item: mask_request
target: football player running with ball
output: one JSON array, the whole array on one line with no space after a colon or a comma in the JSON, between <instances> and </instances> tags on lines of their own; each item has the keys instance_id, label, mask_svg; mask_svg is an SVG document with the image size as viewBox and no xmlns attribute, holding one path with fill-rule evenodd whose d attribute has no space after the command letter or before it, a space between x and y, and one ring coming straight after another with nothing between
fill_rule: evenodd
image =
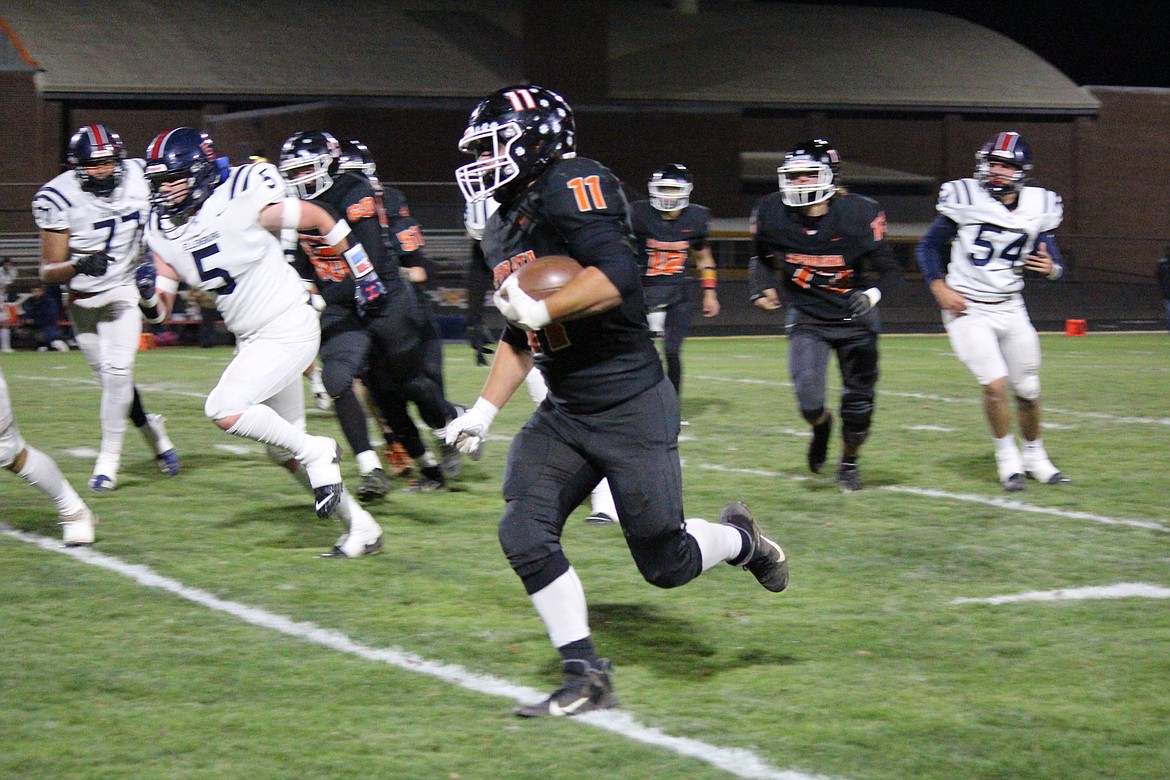
<instances>
[{"instance_id":1,"label":"football player running with ball","mask_svg":"<svg viewBox=\"0 0 1170 780\"><path fill-rule=\"evenodd\" d=\"M211 137L185 126L159 134L148 146L146 164L152 210L145 237L155 260L138 268L139 305L150 322L162 320L171 309L180 279L202 295L212 295L226 326L237 337L237 352L206 399L204 412L222 431L264 443L271 458L314 494L316 515L325 519L336 511L349 527L327 556L355 557L380 551L382 540L381 528L344 488L339 467L340 451L332 437L307 435L301 374L315 359L320 343L319 319L297 274L286 261L276 233L282 230L317 230L346 261L358 267L368 264L362 245L348 240L328 213L316 205L286 196L286 185L276 167L264 161L230 168L219 166Z\"/></svg>"},{"instance_id":2,"label":"football player running with ball","mask_svg":"<svg viewBox=\"0 0 1170 780\"><path fill-rule=\"evenodd\" d=\"M982 405L993 434L998 477L1005 491L1024 490L1025 474L1044 484L1060 484L1068 481L1052 463L1042 442L1039 369L1041 361L1039 338L1027 312L1022 295L1027 270L1052 281L1060 279L1065 269L1053 232L1062 222L1063 206L1060 196L1044 188L1027 186L1033 165L1032 151L1019 132L1000 132L978 150L975 177L946 182L941 188L937 205L938 215L916 249L916 259L942 312L942 318L953 350L982 386ZM1008 387L1015 398L1016 415L1023 439L1022 453L1014 437ZM944 274L943 247L951 241L950 262Z\"/></svg>"},{"instance_id":3,"label":"football player running with ball","mask_svg":"<svg viewBox=\"0 0 1170 780\"><path fill-rule=\"evenodd\" d=\"M835 352L842 377L840 408L843 448L835 479L845 493L863 488L857 459L871 427L879 369L877 302L887 293L903 284L900 269L885 238L885 214L874 200L844 191L836 182L841 157L827 141L818 138L805 141L787 151L778 170L779 190L760 199L752 212L751 227L755 241L755 255L750 263L752 299L757 307L770 312L780 308L776 277L779 273L791 309L787 325L789 341L788 363L800 412L813 429L807 456L808 468L818 474L825 462L834 417L825 405L826 372L830 351ZM863 273L868 264L881 275L874 285Z\"/></svg>"},{"instance_id":4,"label":"football player running with ball","mask_svg":"<svg viewBox=\"0 0 1170 780\"><path fill-rule=\"evenodd\" d=\"M503 486L505 505L498 536L511 566L520 578L562 659L563 684L545 700L517 709L520 716L573 715L616 705L608 660L599 659L590 632L583 586L559 542L568 516L604 475L609 480L628 547L645 580L662 588L681 586L722 561L750 570L765 588L778 593L787 586L787 565L782 548L762 535L745 505L732 501L723 510L720 523L684 518L681 471L677 445L680 421L677 394L665 376L648 331L637 260L627 241L627 210L618 179L597 161L576 156L574 114L561 95L538 86L514 86L490 94L473 111L458 147L475 159L456 170L456 179L469 204L493 197L501 204L484 229L483 249L498 287L495 301L508 322L476 406L447 425L447 440L471 452L485 438L494 416L520 386L534 361L548 382L548 396L514 438L509 451ZM543 300L534 300L519 287L517 271L534 258L567 254L583 266L583 272Z\"/></svg>"}]
</instances>

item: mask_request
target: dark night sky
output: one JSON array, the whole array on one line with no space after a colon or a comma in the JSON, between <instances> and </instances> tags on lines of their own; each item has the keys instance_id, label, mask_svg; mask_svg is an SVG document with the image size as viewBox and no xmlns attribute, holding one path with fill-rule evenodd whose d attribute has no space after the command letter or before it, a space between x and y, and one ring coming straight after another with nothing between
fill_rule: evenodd
<instances>
[{"instance_id":1,"label":"dark night sky","mask_svg":"<svg viewBox=\"0 0 1170 780\"><path fill-rule=\"evenodd\" d=\"M938 11L976 23L1006 35L1042 56L1079 85L1170 87L1170 1L1099 0L1094 2L1047 0L1022 0L1018 2L938 0L837 0L842 5L917 8Z\"/></svg>"}]
</instances>

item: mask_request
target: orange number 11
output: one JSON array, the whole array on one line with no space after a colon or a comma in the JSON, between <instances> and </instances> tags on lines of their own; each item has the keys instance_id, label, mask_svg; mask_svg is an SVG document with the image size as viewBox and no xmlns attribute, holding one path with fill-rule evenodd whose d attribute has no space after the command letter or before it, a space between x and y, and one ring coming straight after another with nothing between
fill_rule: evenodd
<instances>
[{"instance_id":1,"label":"orange number 11","mask_svg":"<svg viewBox=\"0 0 1170 780\"><path fill-rule=\"evenodd\" d=\"M600 187L600 180L598 175L593 175L586 177L577 177L567 181L567 186L573 191L579 211L583 212L595 209L602 210L606 209L606 203Z\"/></svg>"}]
</instances>

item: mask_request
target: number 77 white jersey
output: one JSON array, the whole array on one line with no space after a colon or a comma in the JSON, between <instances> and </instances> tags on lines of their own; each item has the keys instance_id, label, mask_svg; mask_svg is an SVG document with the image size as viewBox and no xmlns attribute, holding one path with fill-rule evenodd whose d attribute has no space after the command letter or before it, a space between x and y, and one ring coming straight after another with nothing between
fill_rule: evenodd
<instances>
[{"instance_id":1,"label":"number 77 white jersey","mask_svg":"<svg viewBox=\"0 0 1170 780\"><path fill-rule=\"evenodd\" d=\"M1002 300L1024 288L1023 268L1026 256L1036 250L1039 234L1057 229L1063 219L1063 204L1059 195L1043 188L1025 186L1019 193L1016 208L1010 209L990 195L976 179L968 178L947 182L940 189L937 211L957 224L958 232L952 244L950 261L946 278L946 285L972 300L993 301Z\"/></svg>"},{"instance_id":2,"label":"number 77 white jersey","mask_svg":"<svg viewBox=\"0 0 1170 780\"><path fill-rule=\"evenodd\" d=\"M193 288L217 293L216 305L228 329L238 337L247 338L295 306L307 305L308 297L300 278L285 258L278 239L259 224L259 215L266 207L287 198L284 182L276 167L269 163L256 163L231 168L227 177L185 223L177 225L153 212L147 226L146 238L149 249L178 272L183 282Z\"/></svg>"}]
</instances>

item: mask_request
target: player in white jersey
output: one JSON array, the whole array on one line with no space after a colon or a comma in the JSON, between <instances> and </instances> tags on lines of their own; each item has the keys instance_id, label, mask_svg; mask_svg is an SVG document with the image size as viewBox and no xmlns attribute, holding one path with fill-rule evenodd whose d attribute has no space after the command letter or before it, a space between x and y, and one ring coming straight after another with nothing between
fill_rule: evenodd
<instances>
[{"instance_id":1,"label":"player in white jersey","mask_svg":"<svg viewBox=\"0 0 1170 780\"><path fill-rule=\"evenodd\" d=\"M1023 490L1026 475L1048 485L1069 481L1050 461L1042 442L1039 368L1041 361L1039 339L1021 297L1027 271L1055 281L1064 274L1064 265L1053 232L1060 225L1063 213L1061 197L1049 190L1026 185L1033 166L1032 151L1018 132L1002 132L978 150L975 177L949 181L941 187L937 208L939 214L915 250L918 263L939 307L953 349L983 388L982 404L995 440L995 455L1000 482L1007 491ZM1022 453L1014 438L1008 389L1015 395L1016 412L1023 441ZM950 260L944 275L942 247L952 240Z\"/></svg>"},{"instance_id":2,"label":"player in white jersey","mask_svg":"<svg viewBox=\"0 0 1170 780\"><path fill-rule=\"evenodd\" d=\"M0 466L16 474L45 494L56 506L63 531L63 540L66 546L82 546L92 544L95 539L96 516L67 481L56 464L49 456L26 443L16 425L4 376L0 372Z\"/></svg>"},{"instance_id":3,"label":"player in white jersey","mask_svg":"<svg viewBox=\"0 0 1170 780\"><path fill-rule=\"evenodd\" d=\"M141 265L137 273L142 310L151 322L167 316L180 280L202 294L212 294L227 328L236 336L238 351L205 402L205 413L223 431L264 443L271 457L314 493L317 515L325 519L336 510L349 527L327 557L352 557L379 552L382 542L382 529L343 487L339 465L341 452L332 437L307 435L301 373L314 361L320 342L319 319L297 274L286 261L276 232L316 229L355 266L365 261L363 247L347 242L346 222L337 222L317 205L286 197L285 183L274 165L264 162L229 168L218 162L210 136L185 126L159 134L147 148L146 175L150 186L152 210L145 237L154 262Z\"/></svg>"},{"instance_id":4,"label":"player in white jersey","mask_svg":"<svg viewBox=\"0 0 1170 780\"><path fill-rule=\"evenodd\" d=\"M68 285L70 316L78 345L102 388L101 411L102 440L89 487L99 493L115 489L128 416L142 433L154 453L161 472L172 476L180 472L179 458L160 415L146 414L132 376L142 328L133 273L141 257L142 230L149 212L148 192L141 159L128 160L120 136L99 123L81 127L69 141L67 157L72 169L59 175L38 189L31 206L41 234L41 278L47 283Z\"/></svg>"}]
</instances>

